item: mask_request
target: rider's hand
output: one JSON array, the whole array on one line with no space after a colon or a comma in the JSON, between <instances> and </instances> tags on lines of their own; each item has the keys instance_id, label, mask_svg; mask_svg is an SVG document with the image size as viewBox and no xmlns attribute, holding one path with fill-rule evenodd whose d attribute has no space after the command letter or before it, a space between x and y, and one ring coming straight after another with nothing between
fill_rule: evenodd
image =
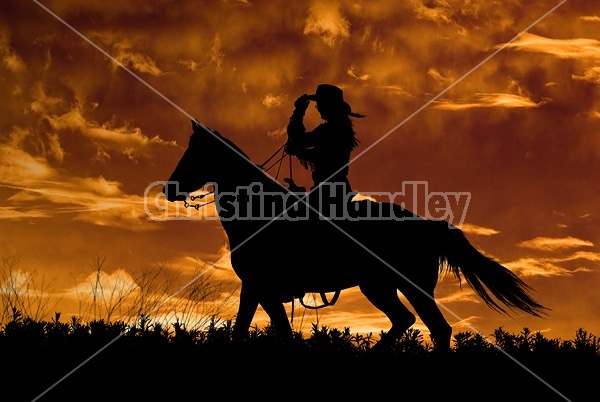
<instances>
[{"instance_id":1,"label":"rider's hand","mask_svg":"<svg viewBox=\"0 0 600 402\"><path fill-rule=\"evenodd\" d=\"M304 111L308 108L310 101L307 94L301 95L303 96L298 97L294 103L295 108Z\"/></svg>"},{"instance_id":2,"label":"rider's hand","mask_svg":"<svg viewBox=\"0 0 600 402\"><path fill-rule=\"evenodd\" d=\"M284 147L284 152L288 154L293 156L296 154L297 150L298 149L289 142L287 142Z\"/></svg>"}]
</instances>

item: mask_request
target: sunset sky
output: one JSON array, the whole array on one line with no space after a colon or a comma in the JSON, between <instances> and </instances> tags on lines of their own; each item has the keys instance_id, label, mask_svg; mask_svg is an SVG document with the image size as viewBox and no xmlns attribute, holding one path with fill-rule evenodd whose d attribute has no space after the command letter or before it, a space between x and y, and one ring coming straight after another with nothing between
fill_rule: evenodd
<instances>
[{"instance_id":1,"label":"sunset sky","mask_svg":"<svg viewBox=\"0 0 600 402\"><path fill-rule=\"evenodd\" d=\"M600 9L595 2L568 0L515 40L516 36L559 4L559 0L459 1L452 0L370 1L140 1L6 0L0 12L0 99L0 255L11 269L13 283L26 283L33 273L47 282L43 292L58 304L48 307L66 317L80 313L80 301L94 282L94 260L104 258L105 285L138 290L140 273L165 268L191 280L200 268L208 271L211 279L234 291L233 302L222 314L231 317L235 312L238 281L227 259L227 238L218 220L154 220L145 213L144 196L161 190L151 184L168 178L185 149L191 130L190 115L235 142L257 163L262 163L286 141L285 129L296 98L324 82L340 86L353 111L368 116L354 122L360 143L350 168L350 182L358 192L399 192L406 181L426 181L430 192L469 192L471 196L462 229L477 248L502 262L533 287L536 300L553 310L543 319L517 314L510 319L491 310L468 289L449 277L438 287L437 299L454 314L443 312L455 331L479 331L488 336L499 326L517 334L525 327L551 338L573 339L579 327L600 336L600 86ZM296 305L294 327L309 331L311 322L375 334L390 327L385 315L372 307L356 288L343 291L336 305L316 312ZM310 186L309 175L296 163L292 174L300 184ZM312 105L305 120L309 129L321 121ZM255 322L262 326L267 320L260 309ZM419 319L414 327L427 332ZM495 56L473 69L499 49Z\"/></svg>"}]
</instances>

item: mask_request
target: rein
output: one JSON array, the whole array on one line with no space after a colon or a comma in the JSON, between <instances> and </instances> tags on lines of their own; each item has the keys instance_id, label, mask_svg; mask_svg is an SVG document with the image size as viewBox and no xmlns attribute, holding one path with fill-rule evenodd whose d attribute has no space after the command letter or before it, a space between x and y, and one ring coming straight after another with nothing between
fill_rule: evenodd
<instances>
[{"instance_id":1,"label":"rein","mask_svg":"<svg viewBox=\"0 0 600 402\"><path fill-rule=\"evenodd\" d=\"M285 143L279 147L275 152L274 154L270 156L267 160L260 165L259 165L263 170L268 171L272 168L277 164L279 164L276 179L278 175L281 167L282 162L286 155L286 151L283 151L281 157L275 161L272 165L267 168L263 167L272 159L285 147ZM289 155L290 159L290 176L291 174L291 155Z\"/></svg>"}]
</instances>

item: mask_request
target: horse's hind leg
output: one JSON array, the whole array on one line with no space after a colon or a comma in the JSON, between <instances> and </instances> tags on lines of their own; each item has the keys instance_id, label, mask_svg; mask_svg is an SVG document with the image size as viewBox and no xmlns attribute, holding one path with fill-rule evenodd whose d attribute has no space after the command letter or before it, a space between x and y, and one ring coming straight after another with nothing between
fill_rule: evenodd
<instances>
[{"instance_id":1,"label":"horse's hind leg","mask_svg":"<svg viewBox=\"0 0 600 402\"><path fill-rule=\"evenodd\" d=\"M392 324L391 328L380 341L377 345L384 346L393 343L408 329L415 323L415 316L401 301L398 296L396 287L387 285L368 283L364 283L359 286L361 291L365 296L373 305L384 313L390 320Z\"/></svg>"},{"instance_id":2,"label":"horse's hind leg","mask_svg":"<svg viewBox=\"0 0 600 402\"><path fill-rule=\"evenodd\" d=\"M430 331L431 337L436 351L444 351L450 349L452 331L451 327L444 317L433 297L433 291L429 292L423 291L414 288L414 286L408 286L409 289L400 289L414 308L416 312Z\"/></svg>"}]
</instances>

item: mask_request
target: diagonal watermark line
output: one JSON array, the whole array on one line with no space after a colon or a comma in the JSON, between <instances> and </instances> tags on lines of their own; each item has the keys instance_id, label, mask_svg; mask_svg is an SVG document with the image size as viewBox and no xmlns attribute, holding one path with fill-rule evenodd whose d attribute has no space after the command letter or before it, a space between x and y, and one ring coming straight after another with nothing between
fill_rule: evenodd
<instances>
[{"instance_id":1,"label":"diagonal watermark line","mask_svg":"<svg viewBox=\"0 0 600 402\"><path fill-rule=\"evenodd\" d=\"M564 0L541 17L499 49L460 78L398 125L391 130L382 138L360 154L359 157L402 125L441 96L451 88L486 62L494 56L505 47L564 3L567 0ZM81 37L119 65L137 79L190 118L213 135L215 134L178 106L171 101L110 55L72 27L59 17L36 0L32 0ZM429 297L435 302L460 320L461 318L441 303L436 300L394 268L349 234L329 219L325 219L332 223L336 228L368 252L410 283L417 289ZM489 342L553 390L567 400L567 398L552 387L546 382L492 342ZM122 333L93 355L48 389L44 394L50 389L63 380L123 335ZM236 249L240 247L280 217L276 217L262 227L240 244L234 249L230 251L229 255ZM219 140L243 158L259 169L260 169L244 155L216 135ZM184 289L200 277L202 274L197 276L172 295L172 297ZM325 218L322 214L309 204L306 204L322 218ZM301 198L302 202L309 195L307 194ZM227 256L223 256L214 265ZM472 328L475 332L480 333L477 329ZM274 180L278 184L285 189L280 183ZM312 193L318 186L311 190ZM337 172L329 178L330 180ZM356 159L355 156L350 162ZM265 171L264 173L270 177Z\"/></svg>"}]
</instances>

